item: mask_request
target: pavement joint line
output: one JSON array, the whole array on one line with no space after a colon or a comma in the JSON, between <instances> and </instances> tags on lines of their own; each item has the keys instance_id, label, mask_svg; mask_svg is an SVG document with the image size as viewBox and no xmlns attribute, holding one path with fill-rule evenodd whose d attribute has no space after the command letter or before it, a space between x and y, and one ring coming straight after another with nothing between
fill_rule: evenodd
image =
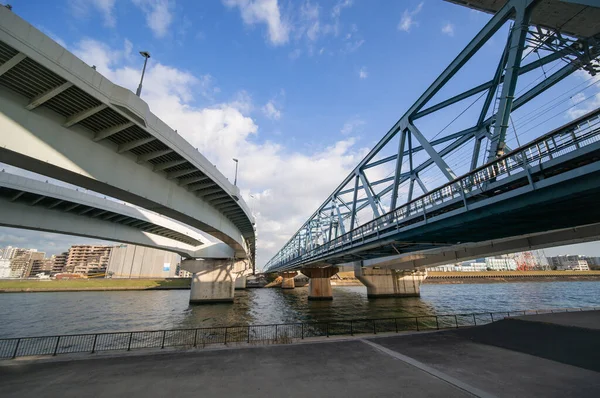
<instances>
[{"instance_id":1,"label":"pavement joint line","mask_svg":"<svg viewBox=\"0 0 600 398\"><path fill-rule=\"evenodd\" d=\"M481 390L444 373L424 364L412 358L392 350L363 338L358 340L375 349L416 368L451 385L456 388L476 397L485 398L496 398L496 396Z\"/></svg>"}]
</instances>

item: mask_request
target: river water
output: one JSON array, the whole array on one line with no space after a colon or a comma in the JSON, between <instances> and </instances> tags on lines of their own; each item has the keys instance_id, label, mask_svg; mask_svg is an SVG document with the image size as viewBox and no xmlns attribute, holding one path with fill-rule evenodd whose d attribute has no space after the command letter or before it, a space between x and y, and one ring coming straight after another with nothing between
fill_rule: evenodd
<instances>
[{"instance_id":1,"label":"river water","mask_svg":"<svg viewBox=\"0 0 600 398\"><path fill-rule=\"evenodd\" d=\"M308 302L306 287L292 290L270 289L251 289L236 292L234 304L188 305L189 290L102 292L28 293L0 294L0 338L80 333L142 330L259 324L396 317L421 315L559 308L600 307L600 282L524 282L520 283L421 285L421 298L392 298L368 300L364 286L334 287L334 301Z\"/></svg>"}]
</instances>

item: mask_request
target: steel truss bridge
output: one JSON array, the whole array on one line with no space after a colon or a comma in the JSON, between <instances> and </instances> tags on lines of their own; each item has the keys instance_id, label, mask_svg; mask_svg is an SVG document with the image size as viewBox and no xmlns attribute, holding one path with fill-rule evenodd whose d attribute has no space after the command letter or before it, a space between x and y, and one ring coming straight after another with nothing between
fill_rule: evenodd
<instances>
[{"instance_id":1,"label":"steel truss bridge","mask_svg":"<svg viewBox=\"0 0 600 398\"><path fill-rule=\"evenodd\" d=\"M580 69L593 76L599 71L600 39L600 9L577 0L510 0L503 2L489 0L457 1L453 2L494 13L493 17L310 217L265 267L269 271L290 270L317 263L335 264L396 255L442 247L560 229L600 222L600 213L593 204L600 192L600 111L596 110L525 145L520 145L513 117L521 107L525 113L548 89ZM504 30L506 43L487 81L444 99L437 95L453 87L457 76L491 38L501 36ZM423 127L429 115L456 117L435 135ZM464 114L471 116L467 126L451 129L452 124ZM511 129L515 136L518 149L512 150L508 145ZM554 109L548 106L540 115L546 114ZM449 167L453 160L463 166Z\"/></svg>"}]
</instances>

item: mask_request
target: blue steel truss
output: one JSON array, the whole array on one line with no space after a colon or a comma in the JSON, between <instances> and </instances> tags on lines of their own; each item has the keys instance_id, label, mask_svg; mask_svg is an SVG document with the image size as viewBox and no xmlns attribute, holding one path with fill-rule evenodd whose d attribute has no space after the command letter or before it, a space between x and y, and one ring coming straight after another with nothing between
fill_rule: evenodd
<instances>
[{"instance_id":1,"label":"blue steel truss","mask_svg":"<svg viewBox=\"0 0 600 398\"><path fill-rule=\"evenodd\" d=\"M494 16L406 112L283 247L265 266L268 271L288 269L306 254L327 246L344 236L397 209L402 209L416 197L415 188L423 195L430 193L422 177L424 172L434 169L447 183L457 180L456 172L448 165L447 159L459 149L472 148L469 171L473 171L483 164L495 161L511 151L505 141L512 113L576 71L584 70L593 75L598 72L598 58L600 54L600 35L586 38L577 38L564 35L559 31L529 25L531 12L538 2L534 0L509 0ZM512 24L508 30L508 37L499 61L490 80L430 106L429 102L440 92L489 39L512 20ZM478 95L483 100L474 124L429 141L416 125L417 120L436 113ZM515 96L519 76L540 69L544 75L544 79L519 95ZM371 181L369 175L371 169L387 166L391 171L389 176ZM523 65L524 51L529 48L538 58ZM544 65L561 66L551 74L547 74ZM391 145L395 145L392 155L385 155Z\"/></svg>"}]
</instances>

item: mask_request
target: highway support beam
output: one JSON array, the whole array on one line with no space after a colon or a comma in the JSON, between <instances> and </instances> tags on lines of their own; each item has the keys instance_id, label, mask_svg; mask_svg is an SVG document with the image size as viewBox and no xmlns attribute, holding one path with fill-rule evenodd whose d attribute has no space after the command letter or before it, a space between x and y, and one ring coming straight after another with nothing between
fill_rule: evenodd
<instances>
[{"instance_id":1,"label":"highway support beam","mask_svg":"<svg viewBox=\"0 0 600 398\"><path fill-rule=\"evenodd\" d=\"M338 267L331 266L323 267L313 266L300 269L300 272L309 278L309 289L308 300L333 300L331 282L330 278L339 271Z\"/></svg>"},{"instance_id":2,"label":"highway support beam","mask_svg":"<svg viewBox=\"0 0 600 398\"><path fill-rule=\"evenodd\" d=\"M244 261L239 261L230 258L226 259L188 259L182 260L181 268L193 273L190 292L190 304L231 303L234 301L234 292L237 278L239 273L243 272L247 263Z\"/></svg>"},{"instance_id":3,"label":"highway support beam","mask_svg":"<svg viewBox=\"0 0 600 398\"><path fill-rule=\"evenodd\" d=\"M402 270L375 268L368 268L362 267L361 261L355 264L355 275L367 288L367 295L369 299L378 298L401 297L420 297L420 286L427 276L427 272L418 270Z\"/></svg>"},{"instance_id":4,"label":"highway support beam","mask_svg":"<svg viewBox=\"0 0 600 398\"><path fill-rule=\"evenodd\" d=\"M284 271L286 272L281 272L280 275L282 278L281 288L284 289L294 289L295 287L295 283L294 278L299 274L295 271Z\"/></svg>"}]
</instances>

